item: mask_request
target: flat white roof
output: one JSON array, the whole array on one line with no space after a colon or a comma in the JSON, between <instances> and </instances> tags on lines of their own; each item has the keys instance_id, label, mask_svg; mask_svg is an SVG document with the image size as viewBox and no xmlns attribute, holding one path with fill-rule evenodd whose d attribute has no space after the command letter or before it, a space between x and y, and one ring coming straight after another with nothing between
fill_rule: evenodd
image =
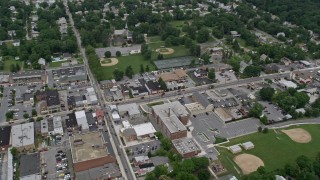
<instances>
[{"instance_id":1,"label":"flat white roof","mask_svg":"<svg viewBox=\"0 0 320 180\"><path fill-rule=\"evenodd\" d=\"M122 124L124 128L129 128L131 125L128 120L124 120L126 121L122 121Z\"/></svg>"},{"instance_id":2,"label":"flat white roof","mask_svg":"<svg viewBox=\"0 0 320 180\"><path fill-rule=\"evenodd\" d=\"M251 141L247 141L249 142L242 143L242 146L245 148L249 148L254 147L254 145Z\"/></svg>"},{"instance_id":3,"label":"flat white roof","mask_svg":"<svg viewBox=\"0 0 320 180\"><path fill-rule=\"evenodd\" d=\"M59 134L63 135L63 129L61 120L61 116L54 116L53 119L54 132L55 134Z\"/></svg>"},{"instance_id":4,"label":"flat white roof","mask_svg":"<svg viewBox=\"0 0 320 180\"><path fill-rule=\"evenodd\" d=\"M85 111L79 111L75 112L75 114L78 125L82 127L82 129L89 129L89 127L85 113Z\"/></svg>"},{"instance_id":5,"label":"flat white roof","mask_svg":"<svg viewBox=\"0 0 320 180\"><path fill-rule=\"evenodd\" d=\"M117 111L113 111L111 115L112 115L113 120L119 120L120 118L120 116Z\"/></svg>"},{"instance_id":6,"label":"flat white roof","mask_svg":"<svg viewBox=\"0 0 320 180\"><path fill-rule=\"evenodd\" d=\"M32 122L28 123L22 124L12 126L11 134L12 142L12 146L15 147L21 147L34 144L34 123Z\"/></svg>"},{"instance_id":7,"label":"flat white roof","mask_svg":"<svg viewBox=\"0 0 320 180\"><path fill-rule=\"evenodd\" d=\"M138 124L139 125L134 125L133 128L135 131L138 137L141 136L151 134L156 132L155 128L153 126L149 121L148 123Z\"/></svg>"},{"instance_id":8,"label":"flat white roof","mask_svg":"<svg viewBox=\"0 0 320 180\"><path fill-rule=\"evenodd\" d=\"M234 152L238 152L242 151L241 147L238 145L234 145L229 147L230 151Z\"/></svg>"},{"instance_id":9,"label":"flat white roof","mask_svg":"<svg viewBox=\"0 0 320 180\"><path fill-rule=\"evenodd\" d=\"M290 81L288 81L283 79L279 81L279 83L289 88L291 87L292 88L297 88L297 86L294 82Z\"/></svg>"},{"instance_id":10,"label":"flat white roof","mask_svg":"<svg viewBox=\"0 0 320 180\"><path fill-rule=\"evenodd\" d=\"M140 112L138 108L138 105L136 103L132 103L130 104L118 105L118 109L119 113L122 112L128 112L129 116L140 114Z\"/></svg>"}]
</instances>

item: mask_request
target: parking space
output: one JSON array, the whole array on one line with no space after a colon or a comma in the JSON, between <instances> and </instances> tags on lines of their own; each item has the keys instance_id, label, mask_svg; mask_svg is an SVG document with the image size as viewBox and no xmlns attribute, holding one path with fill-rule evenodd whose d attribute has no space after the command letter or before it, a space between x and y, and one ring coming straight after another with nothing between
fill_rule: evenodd
<instances>
[{"instance_id":1,"label":"parking space","mask_svg":"<svg viewBox=\"0 0 320 180\"><path fill-rule=\"evenodd\" d=\"M40 85L34 85L32 86L18 86L4 87L3 92L3 98L1 98L0 103L0 123L6 121L6 113L10 111L14 111L13 119L24 119L23 115L27 113L31 118L31 115L32 109L36 109L35 108L32 103L26 103L23 98L24 93L33 93L42 88L42 86Z\"/></svg>"},{"instance_id":2,"label":"parking space","mask_svg":"<svg viewBox=\"0 0 320 180\"><path fill-rule=\"evenodd\" d=\"M261 103L264 107L264 109L263 114L267 117L270 122L277 122L282 121L285 116L285 112L279 107L278 106L271 103L272 102L259 101L259 103Z\"/></svg>"},{"instance_id":3,"label":"parking space","mask_svg":"<svg viewBox=\"0 0 320 180\"><path fill-rule=\"evenodd\" d=\"M158 149L160 148L160 142L159 140L155 140L150 142L140 144L127 147L126 148L127 153L129 160L137 156L143 156L143 155L147 156L149 151L152 153L153 153Z\"/></svg>"},{"instance_id":4,"label":"parking space","mask_svg":"<svg viewBox=\"0 0 320 180\"><path fill-rule=\"evenodd\" d=\"M44 165L47 173L47 179L49 180L53 180L58 178L71 179L70 169L68 168L71 168L72 164L70 164L71 156L67 151L69 150L59 147L53 147L46 151L42 152L43 164L41 165Z\"/></svg>"},{"instance_id":5,"label":"parking space","mask_svg":"<svg viewBox=\"0 0 320 180\"><path fill-rule=\"evenodd\" d=\"M237 78L232 70L228 71L217 72L215 73L217 81L220 82L225 82L237 80Z\"/></svg>"},{"instance_id":6,"label":"parking space","mask_svg":"<svg viewBox=\"0 0 320 180\"><path fill-rule=\"evenodd\" d=\"M223 107L223 108L226 107L233 107L238 106L238 105L237 101L233 98L225 98L227 99L215 100L209 99L209 100L214 106L214 108Z\"/></svg>"}]
</instances>

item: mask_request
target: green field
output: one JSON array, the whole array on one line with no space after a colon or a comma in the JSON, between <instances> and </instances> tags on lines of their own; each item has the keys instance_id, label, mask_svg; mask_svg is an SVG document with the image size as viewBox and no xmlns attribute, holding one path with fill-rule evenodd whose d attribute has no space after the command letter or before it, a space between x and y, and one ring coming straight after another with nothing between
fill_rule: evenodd
<instances>
[{"instance_id":1,"label":"green field","mask_svg":"<svg viewBox=\"0 0 320 180\"><path fill-rule=\"evenodd\" d=\"M185 23L185 21L171 21L170 23L173 27L180 28L181 29ZM190 21L188 21L189 23L190 25Z\"/></svg>"},{"instance_id":2,"label":"green field","mask_svg":"<svg viewBox=\"0 0 320 180\"><path fill-rule=\"evenodd\" d=\"M150 61L144 59L142 55L138 54L134 54L136 55L125 56L117 57L119 61L119 63L113 66L107 67L102 67L103 71L103 79L112 79L113 77L113 71L116 69L118 69L124 72L125 72L125 69L130 65L131 65L133 69L135 74L138 74L140 71L140 65L143 64L145 69L148 64L150 71L155 69L153 65L152 65Z\"/></svg>"},{"instance_id":3,"label":"green field","mask_svg":"<svg viewBox=\"0 0 320 180\"><path fill-rule=\"evenodd\" d=\"M19 64L19 65L22 70L23 66L23 61L19 61L12 59L3 61L4 62L4 66L2 71L9 72L10 72L10 67L12 64L16 65L14 64Z\"/></svg>"},{"instance_id":4,"label":"green field","mask_svg":"<svg viewBox=\"0 0 320 180\"><path fill-rule=\"evenodd\" d=\"M148 44L150 49L152 50L152 55L151 59L153 60L157 60L158 53L154 51L157 49L161 47L165 47L174 49L174 53L173 54L163 55L164 57L164 59L173 58L175 57L188 56L190 55L189 49L185 48L183 45L177 46L169 46L167 47L163 41L159 41L155 43L150 43Z\"/></svg>"},{"instance_id":5,"label":"green field","mask_svg":"<svg viewBox=\"0 0 320 180\"><path fill-rule=\"evenodd\" d=\"M320 130L320 125L303 125L299 126L293 126L284 129L302 128L306 130L310 133L312 137L312 141L305 144L297 143L293 141L285 134L277 130L277 133L272 130L269 130L269 133L265 134L261 133L256 133L249 135L233 139L228 143L221 145L226 147L240 143L243 143L249 141L253 142L255 148L250 150L244 151L243 149L242 153L252 154L259 157L264 163L267 171L271 171L275 170L279 168L284 168L285 164L291 164L293 165L297 157L301 155L304 155L312 159L315 158L316 154L320 152L320 138L319 134ZM235 169L234 166L240 170L233 161L234 155L230 151L226 149L221 147L216 147L220 153L219 159L223 163L224 167L228 170L228 174L231 173L235 175L240 176Z\"/></svg>"}]
</instances>

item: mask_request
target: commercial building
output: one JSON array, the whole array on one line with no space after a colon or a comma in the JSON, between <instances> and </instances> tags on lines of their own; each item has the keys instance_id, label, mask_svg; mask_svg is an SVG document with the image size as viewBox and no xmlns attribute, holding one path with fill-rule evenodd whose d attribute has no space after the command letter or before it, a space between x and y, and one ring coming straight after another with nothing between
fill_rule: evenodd
<instances>
[{"instance_id":1,"label":"commercial building","mask_svg":"<svg viewBox=\"0 0 320 180\"><path fill-rule=\"evenodd\" d=\"M89 124L88 124L86 115L85 111L79 111L75 112L75 115L78 126L81 127L81 131L88 131L89 129Z\"/></svg>"},{"instance_id":2,"label":"commercial building","mask_svg":"<svg viewBox=\"0 0 320 180\"><path fill-rule=\"evenodd\" d=\"M213 104L210 103L207 97L206 97L198 92L194 92L192 95L191 99L192 101L191 103L185 104L185 105L188 110L192 115L196 115L199 114L213 111Z\"/></svg>"},{"instance_id":3,"label":"commercial building","mask_svg":"<svg viewBox=\"0 0 320 180\"><path fill-rule=\"evenodd\" d=\"M182 138L178 139L172 140L172 143L174 148L176 152L180 154L185 158L189 158L195 156L201 152L200 148L198 146L192 138Z\"/></svg>"},{"instance_id":4,"label":"commercial building","mask_svg":"<svg viewBox=\"0 0 320 180\"><path fill-rule=\"evenodd\" d=\"M230 114L225 108L219 108L221 107L214 109L214 111L219 118L220 116L220 118L223 122L227 122L232 120L232 118L233 118Z\"/></svg>"},{"instance_id":5,"label":"commercial building","mask_svg":"<svg viewBox=\"0 0 320 180\"><path fill-rule=\"evenodd\" d=\"M140 140L146 138L153 138L156 131L152 124L150 122L141 124L135 125L132 126L129 122L130 121L122 121L123 125L123 127L120 131L123 138L127 141Z\"/></svg>"},{"instance_id":6,"label":"commercial building","mask_svg":"<svg viewBox=\"0 0 320 180\"><path fill-rule=\"evenodd\" d=\"M123 116L127 116L131 119L132 119L140 117L141 114L138 108L138 105L135 103L130 103L132 104L128 104L118 105L118 109L119 115L125 117Z\"/></svg>"},{"instance_id":7,"label":"commercial building","mask_svg":"<svg viewBox=\"0 0 320 180\"><path fill-rule=\"evenodd\" d=\"M32 154L21 155L20 162L20 167L19 165L20 173L20 180L42 180L40 172L41 171L40 166L40 154L38 153L34 153Z\"/></svg>"},{"instance_id":8,"label":"commercial building","mask_svg":"<svg viewBox=\"0 0 320 180\"><path fill-rule=\"evenodd\" d=\"M87 105L96 105L98 102L97 97L95 93L94 88L90 87L91 88L87 88L87 92L86 97Z\"/></svg>"},{"instance_id":9,"label":"commercial building","mask_svg":"<svg viewBox=\"0 0 320 180\"><path fill-rule=\"evenodd\" d=\"M46 71L42 70L34 70L30 71L25 71L13 73L12 72L9 76L9 83L13 85L21 85L38 84L45 84L47 81L47 75Z\"/></svg>"},{"instance_id":10,"label":"commercial building","mask_svg":"<svg viewBox=\"0 0 320 180\"><path fill-rule=\"evenodd\" d=\"M103 135L99 132L89 132L91 133L79 134L73 134L75 135L69 137L70 139L70 144L73 163L74 169L75 172L79 172L98 167L103 166L110 163L115 163L116 161L115 157L114 157L109 153L107 149L105 140L103 139Z\"/></svg>"},{"instance_id":11,"label":"commercial building","mask_svg":"<svg viewBox=\"0 0 320 180\"><path fill-rule=\"evenodd\" d=\"M20 124L12 126L11 135L11 137L12 147L16 147L19 151L27 151L32 150L35 148L34 141L34 124L33 122L29 122L31 123Z\"/></svg>"},{"instance_id":12,"label":"commercial building","mask_svg":"<svg viewBox=\"0 0 320 180\"><path fill-rule=\"evenodd\" d=\"M173 101L175 102L166 103L161 105L157 105L152 107L152 114L154 118L157 125L162 133L171 139L176 139L184 137L188 136L187 135L187 130L185 126L188 122L189 118L189 114L185 107L179 102L177 101Z\"/></svg>"},{"instance_id":13,"label":"commercial building","mask_svg":"<svg viewBox=\"0 0 320 180\"><path fill-rule=\"evenodd\" d=\"M11 126L2 126L4 127L0 127L0 152L2 152L7 151L7 150L11 145Z\"/></svg>"},{"instance_id":14,"label":"commercial building","mask_svg":"<svg viewBox=\"0 0 320 180\"><path fill-rule=\"evenodd\" d=\"M62 85L65 84L70 84L74 83L77 84L82 82L86 82L88 78L87 79L87 74L84 66L75 66L73 67L60 68L58 69L52 70L52 73L54 81Z\"/></svg>"}]
</instances>

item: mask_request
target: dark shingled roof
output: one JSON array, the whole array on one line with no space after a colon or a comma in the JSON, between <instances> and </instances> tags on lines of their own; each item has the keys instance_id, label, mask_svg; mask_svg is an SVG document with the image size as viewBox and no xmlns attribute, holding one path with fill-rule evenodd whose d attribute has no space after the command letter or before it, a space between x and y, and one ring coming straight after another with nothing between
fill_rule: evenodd
<instances>
[{"instance_id":1,"label":"dark shingled roof","mask_svg":"<svg viewBox=\"0 0 320 180\"><path fill-rule=\"evenodd\" d=\"M142 169L147 168L154 167L154 164L152 163L147 163L139 165L139 168Z\"/></svg>"},{"instance_id":2,"label":"dark shingled roof","mask_svg":"<svg viewBox=\"0 0 320 180\"><path fill-rule=\"evenodd\" d=\"M3 127L0 127L0 147L2 146L9 145L10 143L11 127L12 126L7 126Z\"/></svg>"},{"instance_id":3,"label":"dark shingled roof","mask_svg":"<svg viewBox=\"0 0 320 180\"><path fill-rule=\"evenodd\" d=\"M48 90L50 91L46 91L46 99L47 105L48 107L53 106L59 105L60 104L59 95L59 94L57 90Z\"/></svg>"},{"instance_id":4,"label":"dark shingled roof","mask_svg":"<svg viewBox=\"0 0 320 180\"><path fill-rule=\"evenodd\" d=\"M20 159L20 177L22 177L35 174L40 174L40 154L38 153L34 153L32 154L22 155Z\"/></svg>"}]
</instances>

